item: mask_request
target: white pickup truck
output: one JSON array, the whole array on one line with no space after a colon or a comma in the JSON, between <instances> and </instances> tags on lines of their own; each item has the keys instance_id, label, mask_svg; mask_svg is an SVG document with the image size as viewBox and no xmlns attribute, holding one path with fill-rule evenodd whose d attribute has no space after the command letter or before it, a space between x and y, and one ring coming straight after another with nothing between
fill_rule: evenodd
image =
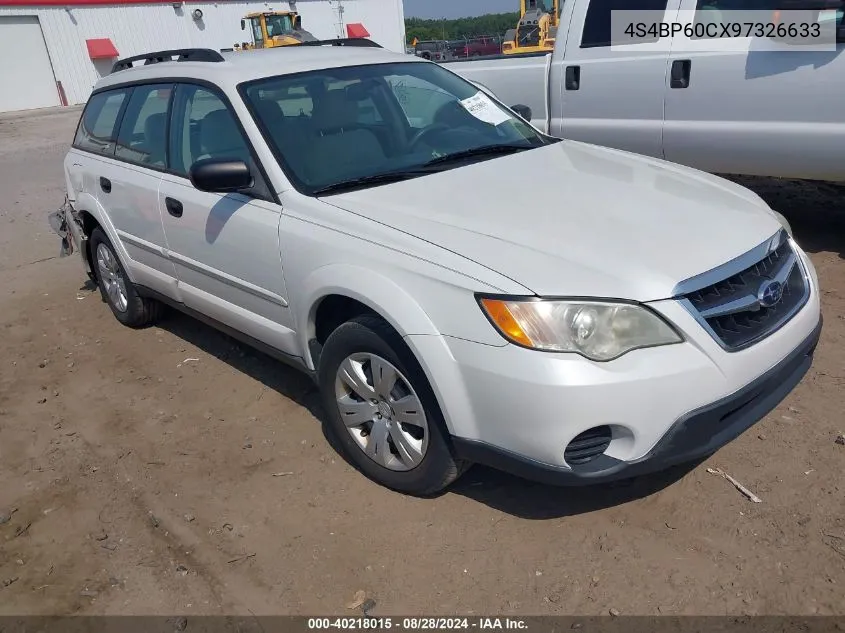
<instances>
[{"instance_id":1,"label":"white pickup truck","mask_svg":"<svg viewBox=\"0 0 845 633\"><path fill-rule=\"evenodd\" d=\"M671 161L713 173L845 181L845 25L841 3L794 0L567 0L562 6L560 26L553 53L442 62L449 69L481 86L531 120L532 125L551 135L629 151ZM611 46L611 11L634 10L662 11L666 25L696 24L707 11L774 11L779 8L822 9L816 16L836 19L836 44L823 51L778 45L777 40L758 37L736 37L722 50L714 50L713 40L687 38L683 32L673 37Z\"/></svg>"}]
</instances>

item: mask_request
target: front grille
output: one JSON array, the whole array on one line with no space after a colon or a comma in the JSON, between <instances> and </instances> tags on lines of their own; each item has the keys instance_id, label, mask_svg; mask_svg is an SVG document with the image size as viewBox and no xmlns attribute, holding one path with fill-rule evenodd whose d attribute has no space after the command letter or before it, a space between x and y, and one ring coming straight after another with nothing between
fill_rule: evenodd
<instances>
[{"instance_id":1,"label":"front grille","mask_svg":"<svg viewBox=\"0 0 845 633\"><path fill-rule=\"evenodd\" d=\"M589 429L576 436L567 446L565 450L564 457L565 461L570 465L577 465L586 463L594 459L603 453L608 447L612 437L610 426L604 425Z\"/></svg>"},{"instance_id":2,"label":"front grille","mask_svg":"<svg viewBox=\"0 0 845 633\"><path fill-rule=\"evenodd\" d=\"M776 331L801 309L809 297L809 287L804 270L785 233L781 233L777 238L745 267L736 272L726 271L727 276L718 281L697 289L689 290L682 295L682 303L726 350L735 351L746 348Z\"/></svg>"}]
</instances>

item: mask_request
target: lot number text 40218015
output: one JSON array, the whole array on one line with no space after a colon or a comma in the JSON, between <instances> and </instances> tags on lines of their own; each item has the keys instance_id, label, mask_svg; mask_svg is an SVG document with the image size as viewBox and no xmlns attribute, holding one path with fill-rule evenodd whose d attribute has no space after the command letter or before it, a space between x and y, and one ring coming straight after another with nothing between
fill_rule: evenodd
<instances>
[{"instance_id":1,"label":"lot number text 40218015","mask_svg":"<svg viewBox=\"0 0 845 633\"><path fill-rule=\"evenodd\" d=\"M308 630L324 630L335 629L358 630L388 630L392 629L409 631L426 630L432 631L457 629L462 630L523 630L527 628L525 621L517 618L480 617L476 618L412 617L400 618L378 617L356 617L352 618L309 618L307 624Z\"/></svg>"}]
</instances>

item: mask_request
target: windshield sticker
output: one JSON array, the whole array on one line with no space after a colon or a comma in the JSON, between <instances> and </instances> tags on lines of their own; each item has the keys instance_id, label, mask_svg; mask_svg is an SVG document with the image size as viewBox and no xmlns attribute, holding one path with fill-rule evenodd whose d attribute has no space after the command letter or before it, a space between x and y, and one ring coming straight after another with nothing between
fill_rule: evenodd
<instances>
[{"instance_id":1,"label":"windshield sticker","mask_svg":"<svg viewBox=\"0 0 845 633\"><path fill-rule=\"evenodd\" d=\"M510 120L510 117L500 108L484 93L479 91L472 97L460 101L461 105L471 114L480 120L495 126Z\"/></svg>"}]
</instances>

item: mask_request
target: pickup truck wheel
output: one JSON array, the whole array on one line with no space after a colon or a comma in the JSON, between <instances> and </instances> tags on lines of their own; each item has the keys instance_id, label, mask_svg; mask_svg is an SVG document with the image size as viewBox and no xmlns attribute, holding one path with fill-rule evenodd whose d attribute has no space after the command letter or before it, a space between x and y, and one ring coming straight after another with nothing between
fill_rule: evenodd
<instances>
[{"instance_id":1,"label":"pickup truck wheel","mask_svg":"<svg viewBox=\"0 0 845 633\"><path fill-rule=\"evenodd\" d=\"M380 318L367 315L358 317L342 325L330 335L323 348L320 359L319 380L329 428L352 463L367 476L382 485L401 492L422 496L434 494L446 488L465 471L465 464L454 458L447 439L448 435L436 398L420 366L400 337Z\"/></svg>"},{"instance_id":2,"label":"pickup truck wheel","mask_svg":"<svg viewBox=\"0 0 845 633\"><path fill-rule=\"evenodd\" d=\"M128 327L139 328L150 325L158 319L163 306L157 301L140 296L136 289L126 274L125 270L106 234L98 227L92 232L90 240L97 283L104 301L108 304L117 320Z\"/></svg>"}]
</instances>

